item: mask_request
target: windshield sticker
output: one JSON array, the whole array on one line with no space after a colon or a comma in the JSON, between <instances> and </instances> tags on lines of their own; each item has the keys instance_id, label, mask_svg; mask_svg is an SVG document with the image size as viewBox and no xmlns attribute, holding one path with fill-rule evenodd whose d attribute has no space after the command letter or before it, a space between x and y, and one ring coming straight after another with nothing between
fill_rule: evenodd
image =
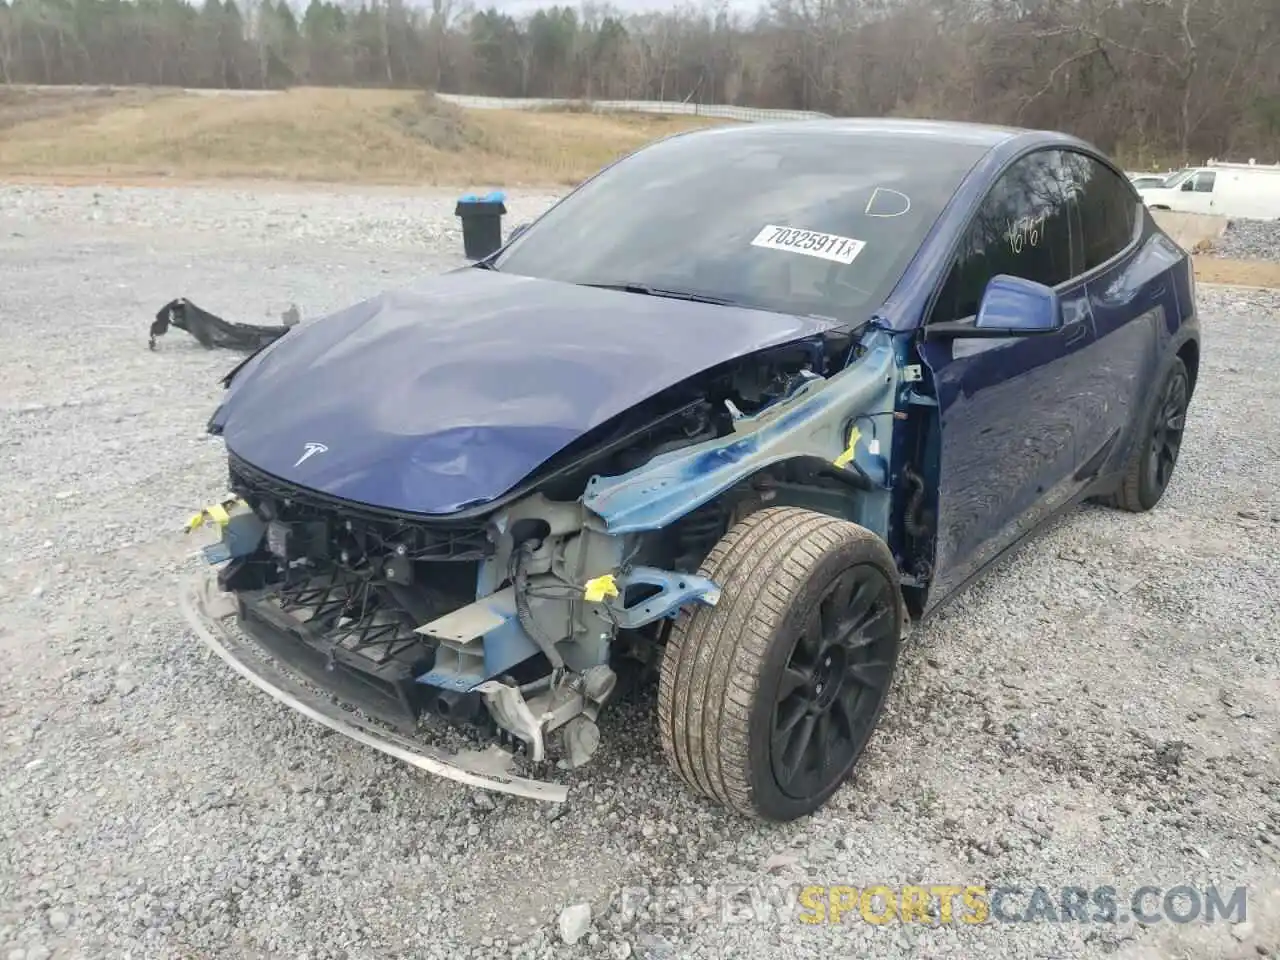
<instances>
[{"instance_id":1,"label":"windshield sticker","mask_svg":"<svg viewBox=\"0 0 1280 960\"><path fill-rule=\"evenodd\" d=\"M766 225L751 242L753 246L802 254L845 264L851 264L865 246L865 242L847 237L803 229L773 225Z\"/></svg>"},{"instance_id":2,"label":"windshield sticker","mask_svg":"<svg viewBox=\"0 0 1280 960\"><path fill-rule=\"evenodd\" d=\"M884 218L891 218L905 215L911 208L910 198L904 193L890 188L876 187L873 192L864 210L864 215L871 217Z\"/></svg>"}]
</instances>

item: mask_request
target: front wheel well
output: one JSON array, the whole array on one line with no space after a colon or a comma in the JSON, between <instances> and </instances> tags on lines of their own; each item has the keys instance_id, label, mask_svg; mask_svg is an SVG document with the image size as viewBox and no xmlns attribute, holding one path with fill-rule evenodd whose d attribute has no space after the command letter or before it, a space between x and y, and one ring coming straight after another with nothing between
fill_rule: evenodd
<instances>
[{"instance_id":1,"label":"front wheel well","mask_svg":"<svg viewBox=\"0 0 1280 960\"><path fill-rule=\"evenodd\" d=\"M874 502L888 495L871 476L851 468L838 467L821 456L798 454L763 466L664 527L646 532L632 561L692 573L732 525L761 510L773 507L796 507L865 526L884 540L888 536L887 509L876 509Z\"/></svg>"}]
</instances>

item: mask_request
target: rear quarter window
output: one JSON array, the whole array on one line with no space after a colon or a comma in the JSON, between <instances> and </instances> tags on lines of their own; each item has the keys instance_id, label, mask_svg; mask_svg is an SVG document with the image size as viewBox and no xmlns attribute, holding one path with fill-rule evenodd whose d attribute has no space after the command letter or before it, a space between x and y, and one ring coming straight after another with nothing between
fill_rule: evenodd
<instances>
[{"instance_id":1,"label":"rear quarter window","mask_svg":"<svg viewBox=\"0 0 1280 960\"><path fill-rule=\"evenodd\" d=\"M1084 261L1080 266L1081 272L1092 270L1109 260L1128 246L1133 236L1139 202L1130 184L1105 165L1091 157L1072 151L1065 151L1064 159L1069 179L1069 188L1073 195L1078 212Z\"/></svg>"}]
</instances>

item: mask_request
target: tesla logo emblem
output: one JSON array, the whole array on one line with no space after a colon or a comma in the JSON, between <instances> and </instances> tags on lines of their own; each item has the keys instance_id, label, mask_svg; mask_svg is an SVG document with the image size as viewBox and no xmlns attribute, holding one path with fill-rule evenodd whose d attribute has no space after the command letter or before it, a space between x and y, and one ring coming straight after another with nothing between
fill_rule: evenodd
<instances>
[{"instance_id":1,"label":"tesla logo emblem","mask_svg":"<svg viewBox=\"0 0 1280 960\"><path fill-rule=\"evenodd\" d=\"M294 467L299 466L314 455L327 452L328 448L325 444L316 442L307 442L304 447L304 451L300 458L295 462Z\"/></svg>"}]
</instances>

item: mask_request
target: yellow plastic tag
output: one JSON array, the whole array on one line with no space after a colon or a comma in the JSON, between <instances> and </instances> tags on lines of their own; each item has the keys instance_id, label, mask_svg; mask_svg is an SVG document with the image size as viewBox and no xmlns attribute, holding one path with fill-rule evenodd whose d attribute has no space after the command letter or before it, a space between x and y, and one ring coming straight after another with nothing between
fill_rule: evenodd
<instances>
[{"instance_id":1,"label":"yellow plastic tag","mask_svg":"<svg viewBox=\"0 0 1280 960\"><path fill-rule=\"evenodd\" d=\"M848 465L855 457L855 449L857 444L861 437L860 432L856 424L851 429L848 444L846 448L833 462L834 466L842 468Z\"/></svg>"},{"instance_id":2,"label":"yellow plastic tag","mask_svg":"<svg viewBox=\"0 0 1280 960\"><path fill-rule=\"evenodd\" d=\"M589 602L600 603L607 597L614 598L619 596L619 590L614 577L611 573L592 578L585 584L584 599Z\"/></svg>"},{"instance_id":3,"label":"yellow plastic tag","mask_svg":"<svg viewBox=\"0 0 1280 960\"><path fill-rule=\"evenodd\" d=\"M185 532L189 533L205 524L206 520L211 520L220 526L224 526L231 521L228 510L244 503L240 498L232 497L221 502L207 506L199 513L192 516L185 524Z\"/></svg>"}]
</instances>

